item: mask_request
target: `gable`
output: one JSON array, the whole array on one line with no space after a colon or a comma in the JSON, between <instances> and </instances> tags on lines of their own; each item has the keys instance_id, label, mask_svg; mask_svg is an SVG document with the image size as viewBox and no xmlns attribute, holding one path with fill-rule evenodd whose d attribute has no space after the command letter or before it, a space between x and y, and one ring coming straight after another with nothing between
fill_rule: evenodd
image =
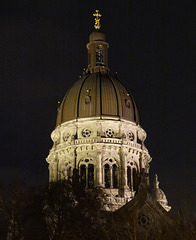
<instances>
[{"instance_id":1,"label":"gable","mask_svg":"<svg viewBox=\"0 0 196 240\"><path fill-rule=\"evenodd\" d=\"M169 239L179 239L176 226L174 221L168 213L151 195L148 191L140 193L131 201L114 213L116 219L118 219L119 223L124 230L124 232L129 232L133 239L141 240L148 239L162 239L160 240Z\"/></svg>"}]
</instances>

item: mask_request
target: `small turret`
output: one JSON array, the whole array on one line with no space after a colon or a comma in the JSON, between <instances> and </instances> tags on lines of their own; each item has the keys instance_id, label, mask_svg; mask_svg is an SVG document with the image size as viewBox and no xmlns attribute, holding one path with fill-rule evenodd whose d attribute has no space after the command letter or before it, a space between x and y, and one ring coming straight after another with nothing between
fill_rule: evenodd
<instances>
[{"instance_id":1,"label":"small turret","mask_svg":"<svg viewBox=\"0 0 196 240\"><path fill-rule=\"evenodd\" d=\"M159 187L158 175L156 174L155 173L155 178L153 192L152 194L155 199L159 202L166 211L168 211L172 208L168 205L168 202L165 194L164 193Z\"/></svg>"},{"instance_id":2,"label":"small turret","mask_svg":"<svg viewBox=\"0 0 196 240\"><path fill-rule=\"evenodd\" d=\"M103 73L107 73L109 72L108 63L108 49L109 45L106 41L105 43L106 36L105 38L105 33L101 32L100 29L101 25L100 24L100 19L101 15L98 10L95 11L97 12L92 15L95 16L95 23L94 28L95 26L95 31L92 32L89 37L89 43L87 44L88 54L88 66L87 71L91 73L99 72Z\"/></svg>"}]
</instances>

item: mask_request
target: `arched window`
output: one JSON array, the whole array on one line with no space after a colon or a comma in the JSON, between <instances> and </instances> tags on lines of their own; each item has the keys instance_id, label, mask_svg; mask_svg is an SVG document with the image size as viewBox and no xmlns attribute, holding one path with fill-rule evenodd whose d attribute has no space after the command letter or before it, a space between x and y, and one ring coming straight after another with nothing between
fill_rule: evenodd
<instances>
[{"instance_id":1,"label":"arched window","mask_svg":"<svg viewBox=\"0 0 196 240\"><path fill-rule=\"evenodd\" d=\"M104 174L105 180L104 178L105 182L105 188L110 188L111 184L110 179L110 167L107 163L104 167Z\"/></svg>"},{"instance_id":2,"label":"arched window","mask_svg":"<svg viewBox=\"0 0 196 240\"><path fill-rule=\"evenodd\" d=\"M80 179L81 183L84 188L92 188L94 185L94 165L90 163L89 164L89 159L85 159L83 162L85 163L83 164L81 164L80 167Z\"/></svg>"},{"instance_id":3,"label":"arched window","mask_svg":"<svg viewBox=\"0 0 196 240\"><path fill-rule=\"evenodd\" d=\"M89 164L88 167L88 187L91 188L94 186L94 165L93 164Z\"/></svg>"},{"instance_id":4,"label":"arched window","mask_svg":"<svg viewBox=\"0 0 196 240\"><path fill-rule=\"evenodd\" d=\"M131 176L131 171L132 171L130 166L128 166L127 169L127 184L130 189L132 189L131 183L132 185Z\"/></svg>"},{"instance_id":5,"label":"arched window","mask_svg":"<svg viewBox=\"0 0 196 240\"><path fill-rule=\"evenodd\" d=\"M137 192L138 190L138 176L137 172L135 168L133 168L133 190Z\"/></svg>"},{"instance_id":6,"label":"arched window","mask_svg":"<svg viewBox=\"0 0 196 240\"><path fill-rule=\"evenodd\" d=\"M103 49L101 45L100 45L96 47L96 65L102 65L103 67L104 63L104 60L103 53L104 55L103 50Z\"/></svg>"},{"instance_id":7,"label":"arched window","mask_svg":"<svg viewBox=\"0 0 196 240\"><path fill-rule=\"evenodd\" d=\"M67 176L68 180L70 180L72 176L72 170L71 165L69 168L68 166L67 172Z\"/></svg>"},{"instance_id":8,"label":"arched window","mask_svg":"<svg viewBox=\"0 0 196 240\"><path fill-rule=\"evenodd\" d=\"M114 164L112 166L112 172L113 184L113 188L117 188L118 186L118 177L117 166L118 165Z\"/></svg>"},{"instance_id":9,"label":"arched window","mask_svg":"<svg viewBox=\"0 0 196 240\"><path fill-rule=\"evenodd\" d=\"M81 183L83 187L86 187L86 165L81 165L80 168L80 173Z\"/></svg>"},{"instance_id":10,"label":"arched window","mask_svg":"<svg viewBox=\"0 0 196 240\"><path fill-rule=\"evenodd\" d=\"M105 188L118 188L118 168L116 164L115 165L115 160L111 159L106 159L108 163L107 162L104 166L104 178Z\"/></svg>"}]
</instances>

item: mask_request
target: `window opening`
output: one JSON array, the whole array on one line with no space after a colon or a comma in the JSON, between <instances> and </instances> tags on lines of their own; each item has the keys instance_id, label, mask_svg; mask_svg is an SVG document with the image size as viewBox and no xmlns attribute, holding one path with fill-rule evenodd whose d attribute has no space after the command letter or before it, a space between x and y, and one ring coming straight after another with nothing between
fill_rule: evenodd
<instances>
[{"instance_id":1,"label":"window opening","mask_svg":"<svg viewBox=\"0 0 196 240\"><path fill-rule=\"evenodd\" d=\"M138 178L137 173L135 168L133 168L133 190L137 192L138 190Z\"/></svg>"},{"instance_id":2,"label":"window opening","mask_svg":"<svg viewBox=\"0 0 196 240\"><path fill-rule=\"evenodd\" d=\"M106 130L106 137L112 138L114 135L114 130L110 128Z\"/></svg>"},{"instance_id":3,"label":"window opening","mask_svg":"<svg viewBox=\"0 0 196 240\"><path fill-rule=\"evenodd\" d=\"M70 180L72 176L72 168L70 166L67 170L67 174L68 180Z\"/></svg>"},{"instance_id":4,"label":"window opening","mask_svg":"<svg viewBox=\"0 0 196 240\"><path fill-rule=\"evenodd\" d=\"M111 185L110 180L110 168L108 164L107 163L104 167L104 171L105 181L105 188L110 188Z\"/></svg>"},{"instance_id":5,"label":"window opening","mask_svg":"<svg viewBox=\"0 0 196 240\"><path fill-rule=\"evenodd\" d=\"M101 66L99 65L104 66L105 64L104 63L104 59L103 55L104 55L102 46L100 45L96 47L96 65Z\"/></svg>"},{"instance_id":6,"label":"window opening","mask_svg":"<svg viewBox=\"0 0 196 240\"><path fill-rule=\"evenodd\" d=\"M84 188L92 188L94 185L94 165L92 164L88 164L89 161L88 159L85 159L85 161L87 164L82 164L80 167L80 175L81 183Z\"/></svg>"},{"instance_id":7,"label":"window opening","mask_svg":"<svg viewBox=\"0 0 196 240\"><path fill-rule=\"evenodd\" d=\"M127 184L130 189L131 189L131 168L129 165L127 168Z\"/></svg>"},{"instance_id":8,"label":"window opening","mask_svg":"<svg viewBox=\"0 0 196 240\"><path fill-rule=\"evenodd\" d=\"M88 187L91 188L94 186L94 165L93 164L89 164L88 167Z\"/></svg>"},{"instance_id":9,"label":"window opening","mask_svg":"<svg viewBox=\"0 0 196 240\"><path fill-rule=\"evenodd\" d=\"M118 186L118 176L117 167L115 163L112 167L112 171L113 181L113 188L117 188Z\"/></svg>"},{"instance_id":10,"label":"window opening","mask_svg":"<svg viewBox=\"0 0 196 240\"><path fill-rule=\"evenodd\" d=\"M81 165L80 167L80 171L81 183L83 187L86 187L86 166L85 165Z\"/></svg>"},{"instance_id":11,"label":"window opening","mask_svg":"<svg viewBox=\"0 0 196 240\"><path fill-rule=\"evenodd\" d=\"M83 129L82 134L83 137L90 137L91 133L91 130L86 128L87 129Z\"/></svg>"}]
</instances>

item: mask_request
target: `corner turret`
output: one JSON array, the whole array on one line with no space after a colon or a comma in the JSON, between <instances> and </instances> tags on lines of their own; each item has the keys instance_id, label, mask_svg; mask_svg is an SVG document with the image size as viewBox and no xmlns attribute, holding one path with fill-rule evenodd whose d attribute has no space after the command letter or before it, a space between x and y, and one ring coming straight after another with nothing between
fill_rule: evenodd
<instances>
[{"instance_id":1,"label":"corner turret","mask_svg":"<svg viewBox=\"0 0 196 240\"><path fill-rule=\"evenodd\" d=\"M168 204L168 202L165 194L164 193L159 187L158 175L156 174L155 173L155 178L153 191L152 195L162 206L166 211L170 211L171 207Z\"/></svg>"}]
</instances>

